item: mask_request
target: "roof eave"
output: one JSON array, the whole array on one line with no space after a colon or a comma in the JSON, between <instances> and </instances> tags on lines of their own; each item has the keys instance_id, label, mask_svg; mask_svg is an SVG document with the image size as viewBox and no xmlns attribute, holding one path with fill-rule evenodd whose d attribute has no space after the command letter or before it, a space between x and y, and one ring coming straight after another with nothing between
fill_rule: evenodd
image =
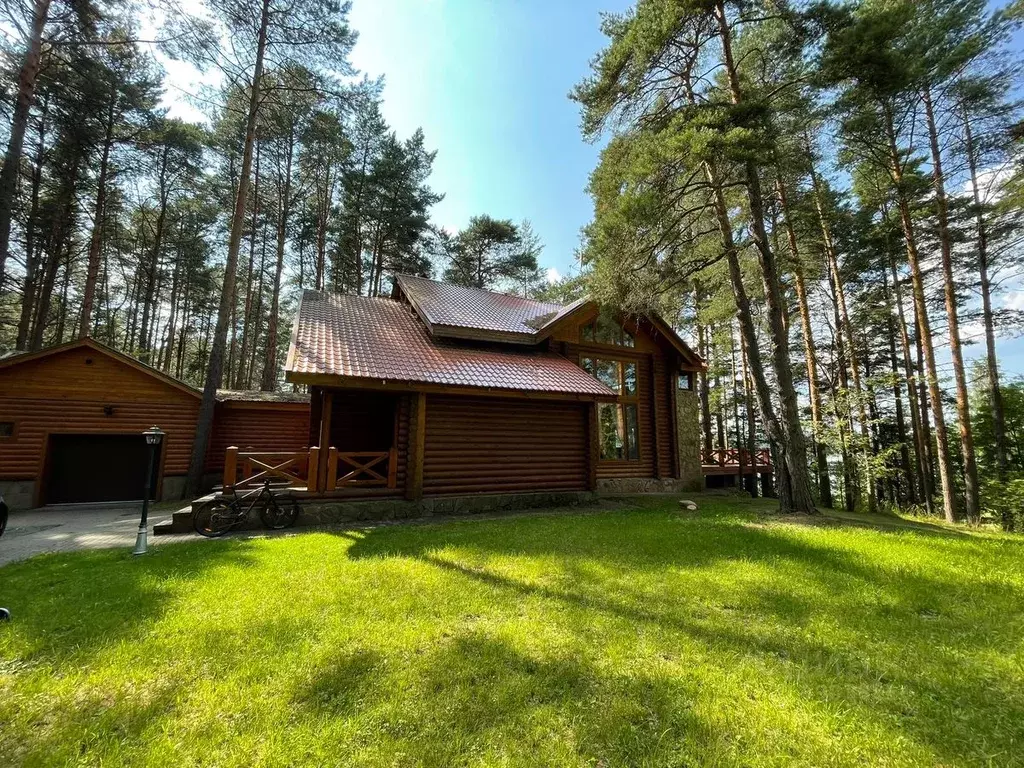
<instances>
[{"instance_id":1,"label":"roof eave","mask_svg":"<svg viewBox=\"0 0 1024 768\"><path fill-rule=\"evenodd\" d=\"M616 401L616 394L609 389L607 394L580 392L516 389L458 384L443 384L410 380L371 378L318 373L287 371L286 380L291 383L352 389L370 389L400 392L453 393L469 395L480 395L500 397L512 397L528 399L549 399L580 401Z\"/></svg>"},{"instance_id":2,"label":"roof eave","mask_svg":"<svg viewBox=\"0 0 1024 768\"><path fill-rule=\"evenodd\" d=\"M433 337L496 342L528 346L534 346L542 340L535 332L525 332L521 333L463 326L441 325L437 324L433 325L428 325L428 329Z\"/></svg>"}]
</instances>

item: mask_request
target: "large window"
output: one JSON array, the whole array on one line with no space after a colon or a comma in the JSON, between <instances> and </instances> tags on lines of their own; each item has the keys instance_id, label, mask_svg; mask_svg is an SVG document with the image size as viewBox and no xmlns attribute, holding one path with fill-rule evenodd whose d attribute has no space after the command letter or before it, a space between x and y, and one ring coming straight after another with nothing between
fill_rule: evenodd
<instances>
[{"instance_id":1,"label":"large window","mask_svg":"<svg viewBox=\"0 0 1024 768\"><path fill-rule=\"evenodd\" d=\"M618 403L599 403L598 419L599 424L600 458L604 460L639 460L639 437L637 364L632 361L620 361L586 357L581 359L581 366L618 394Z\"/></svg>"},{"instance_id":2,"label":"large window","mask_svg":"<svg viewBox=\"0 0 1024 768\"><path fill-rule=\"evenodd\" d=\"M581 327L581 342L596 343L629 347L634 347L635 343L634 337L612 318L602 314L594 321Z\"/></svg>"}]
</instances>

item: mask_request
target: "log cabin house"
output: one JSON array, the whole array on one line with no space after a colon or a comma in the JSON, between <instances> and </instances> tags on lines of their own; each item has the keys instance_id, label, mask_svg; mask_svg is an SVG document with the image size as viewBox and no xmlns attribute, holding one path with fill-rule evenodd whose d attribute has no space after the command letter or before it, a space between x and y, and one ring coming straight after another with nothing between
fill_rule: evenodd
<instances>
[{"instance_id":1,"label":"log cabin house","mask_svg":"<svg viewBox=\"0 0 1024 768\"><path fill-rule=\"evenodd\" d=\"M403 497L411 502L437 496L591 492L597 490L698 489L702 483L694 376L704 363L659 317L617 318L584 299L565 306L401 275L390 299L306 291L301 298L285 369L285 380L309 386L311 407L308 456L258 458L241 472L238 456L228 456L224 486L245 482L255 465L257 478L286 471L305 481L310 495L333 497Z\"/></svg>"},{"instance_id":2,"label":"log cabin house","mask_svg":"<svg viewBox=\"0 0 1024 768\"><path fill-rule=\"evenodd\" d=\"M528 496L538 494L562 500L597 490L699 489L702 476L693 378L703 363L660 317L618 318L584 299L565 306L399 275L392 298L373 298L306 291L300 302L286 363L285 380L308 387L309 394L220 391L206 463L208 485L249 486L268 478L290 482L303 495L321 500L382 498L418 502L431 498ZM167 433L159 458L156 498L177 498L183 490L201 395L197 389L94 340L88 339L0 360L0 490L13 506L139 499L144 457L141 432L154 423Z\"/></svg>"}]
</instances>

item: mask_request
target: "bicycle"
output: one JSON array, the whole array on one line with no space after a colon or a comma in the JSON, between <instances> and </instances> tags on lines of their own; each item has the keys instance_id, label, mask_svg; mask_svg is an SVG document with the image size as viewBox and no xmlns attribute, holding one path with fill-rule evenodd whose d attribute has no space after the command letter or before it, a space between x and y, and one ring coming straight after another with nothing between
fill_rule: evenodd
<instances>
[{"instance_id":1,"label":"bicycle","mask_svg":"<svg viewBox=\"0 0 1024 768\"><path fill-rule=\"evenodd\" d=\"M231 488L231 495L215 498L200 506L193 514L193 526L196 532L203 536L212 538L221 536L245 522L253 509L259 505L259 517L265 527L274 530L284 529L294 524L299 514L299 505L293 497L272 492L270 480L266 480L261 487L241 494L235 488Z\"/></svg>"}]
</instances>

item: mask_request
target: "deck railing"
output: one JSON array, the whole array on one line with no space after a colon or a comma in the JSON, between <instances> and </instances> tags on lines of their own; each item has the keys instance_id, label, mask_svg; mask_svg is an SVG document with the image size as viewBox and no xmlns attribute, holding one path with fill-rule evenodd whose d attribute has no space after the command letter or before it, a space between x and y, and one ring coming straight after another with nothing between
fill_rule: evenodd
<instances>
[{"instance_id":1,"label":"deck railing","mask_svg":"<svg viewBox=\"0 0 1024 768\"><path fill-rule=\"evenodd\" d=\"M396 488L397 452L393 446L389 451L363 452L339 451L334 448L329 448L326 483L326 491L350 487L375 487Z\"/></svg>"},{"instance_id":2,"label":"deck railing","mask_svg":"<svg viewBox=\"0 0 1024 768\"><path fill-rule=\"evenodd\" d=\"M286 484L290 486L307 486L310 455L309 449L287 452L269 452L241 451L236 447L229 447L226 452L223 479L223 488L245 488L257 486L268 480L276 484Z\"/></svg>"},{"instance_id":3,"label":"deck railing","mask_svg":"<svg viewBox=\"0 0 1024 768\"><path fill-rule=\"evenodd\" d=\"M713 449L704 451L702 455L702 464L706 467L716 466L721 467L751 467L755 465L761 467L771 467L771 454L769 449L759 449L752 454L746 449L728 448L726 449Z\"/></svg>"},{"instance_id":4,"label":"deck railing","mask_svg":"<svg viewBox=\"0 0 1024 768\"><path fill-rule=\"evenodd\" d=\"M340 451L332 447L328 449L325 477L321 478L320 447L315 447L289 452L271 452L241 451L235 446L226 449L222 486L226 490L233 488L243 489L257 486L269 479L272 483L294 487L304 487L313 492L366 487L395 488L397 479L397 452L394 447L387 451L364 452Z\"/></svg>"}]
</instances>

